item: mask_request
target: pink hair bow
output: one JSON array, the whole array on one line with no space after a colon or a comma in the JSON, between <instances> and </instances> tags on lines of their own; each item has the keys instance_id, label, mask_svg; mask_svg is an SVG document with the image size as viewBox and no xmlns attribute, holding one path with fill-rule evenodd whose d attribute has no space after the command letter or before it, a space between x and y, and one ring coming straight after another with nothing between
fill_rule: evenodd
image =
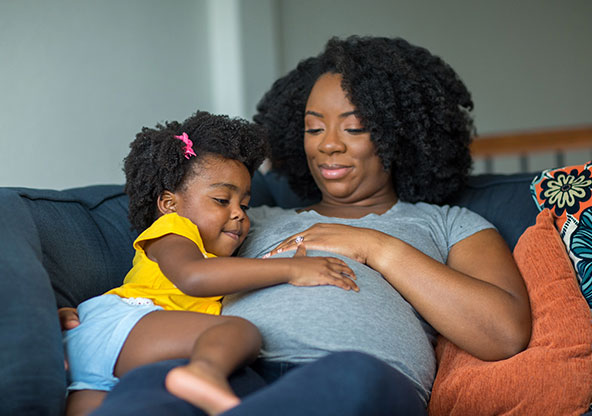
<instances>
[{"instance_id":1,"label":"pink hair bow","mask_svg":"<svg viewBox=\"0 0 592 416\"><path fill-rule=\"evenodd\" d=\"M182 135L178 135L173 137L180 140L186 145L184 151L184 155L186 159L190 159L191 156L196 156L196 154L192 148L193 144L191 140L189 138L187 134L188 133L183 132Z\"/></svg>"}]
</instances>

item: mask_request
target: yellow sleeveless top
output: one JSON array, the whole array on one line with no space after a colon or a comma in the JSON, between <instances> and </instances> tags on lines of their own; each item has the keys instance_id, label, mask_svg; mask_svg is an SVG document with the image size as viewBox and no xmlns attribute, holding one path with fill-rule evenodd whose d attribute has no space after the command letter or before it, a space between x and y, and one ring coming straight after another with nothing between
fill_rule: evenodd
<instances>
[{"instance_id":1,"label":"yellow sleeveless top","mask_svg":"<svg viewBox=\"0 0 592 416\"><path fill-rule=\"evenodd\" d=\"M169 234L176 234L187 238L193 242L205 257L217 257L205 250L198 228L189 219L182 217L175 213L171 213L162 216L155 221L150 227L140 234L133 244L136 251L133 261L133 266L124 279L124 284L105 293L106 294L114 294L124 298L147 298L167 310L184 310L219 315L221 311L221 296L201 298L187 295L180 291L161 271L157 263L148 258L143 248L145 242Z\"/></svg>"}]
</instances>

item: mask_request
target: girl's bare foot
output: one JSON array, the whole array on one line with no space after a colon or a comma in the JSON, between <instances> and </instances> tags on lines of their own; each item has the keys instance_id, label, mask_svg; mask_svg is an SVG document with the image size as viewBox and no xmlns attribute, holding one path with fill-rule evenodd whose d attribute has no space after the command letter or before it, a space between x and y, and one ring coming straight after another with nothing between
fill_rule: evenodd
<instances>
[{"instance_id":1,"label":"girl's bare foot","mask_svg":"<svg viewBox=\"0 0 592 416\"><path fill-rule=\"evenodd\" d=\"M205 411L210 415L216 415L225 411L239 404L240 400L233 392L225 377L215 368L206 362L201 361L199 362L193 362L186 366L177 367L171 370L167 375L165 381L165 385L168 391L174 395L196 406Z\"/></svg>"}]
</instances>

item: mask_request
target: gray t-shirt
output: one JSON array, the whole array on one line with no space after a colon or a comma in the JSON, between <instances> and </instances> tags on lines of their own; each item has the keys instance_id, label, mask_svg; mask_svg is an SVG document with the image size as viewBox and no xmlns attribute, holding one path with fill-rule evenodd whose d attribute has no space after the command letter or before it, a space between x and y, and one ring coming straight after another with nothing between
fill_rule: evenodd
<instances>
[{"instance_id":1,"label":"gray t-shirt","mask_svg":"<svg viewBox=\"0 0 592 416\"><path fill-rule=\"evenodd\" d=\"M284 284L224 297L223 314L240 316L253 322L263 334L263 345L261 355L265 360L303 363L317 359L331 352L352 350L365 352L381 359L405 374L412 380L427 404L436 369L434 349L436 332L394 288L376 271L349 258L323 251L307 250L308 256L333 256L343 259L356 274L360 292L348 291L332 286L300 287ZM286 238L308 228L316 223L338 223L378 230L402 240L442 263L446 263L449 250L454 244L479 231L493 226L480 216L464 208L417 203L413 204L400 201L382 215L370 214L359 219L347 219L322 216L314 211L297 212L276 207L259 207L248 211L252 224L251 230L239 253L242 257L260 257L270 251ZM291 257L294 251L278 254L277 257Z\"/></svg>"}]
</instances>

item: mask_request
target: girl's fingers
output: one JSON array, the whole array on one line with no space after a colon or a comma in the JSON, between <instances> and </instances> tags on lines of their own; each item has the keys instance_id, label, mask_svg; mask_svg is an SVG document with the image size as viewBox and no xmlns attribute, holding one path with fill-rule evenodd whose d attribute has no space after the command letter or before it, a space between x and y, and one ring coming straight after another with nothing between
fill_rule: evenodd
<instances>
[{"instance_id":1,"label":"girl's fingers","mask_svg":"<svg viewBox=\"0 0 592 416\"><path fill-rule=\"evenodd\" d=\"M359 291L359 288L355 282L349 278L344 276L341 274L336 274L334 275L335 279L341 284L339 285L347 290L353 290L357 292Z\"/></svg>"},{"instance_id":2,"label":"girl's fingers","mask_svg":"<svg viewBox=\"0 0 592 416\"><path fill-rule=\"evenodd\" d=\"M331 257L327 258L330 263L331 263L334 270L354 280L356 279L356 277L355 273L343 260Z\"/></svg>"},{"instance_id":3,"label":"girl's fingers","mask_svg":"<svg viewBox=\"0 0 592 416\"><path fill-rule=\"evenodd\" d=\"M58 309L58 316L60 324L62 330L68 330L77 327L80 323L76 308L66 307Z\"/></svg>"}]
</instances>

